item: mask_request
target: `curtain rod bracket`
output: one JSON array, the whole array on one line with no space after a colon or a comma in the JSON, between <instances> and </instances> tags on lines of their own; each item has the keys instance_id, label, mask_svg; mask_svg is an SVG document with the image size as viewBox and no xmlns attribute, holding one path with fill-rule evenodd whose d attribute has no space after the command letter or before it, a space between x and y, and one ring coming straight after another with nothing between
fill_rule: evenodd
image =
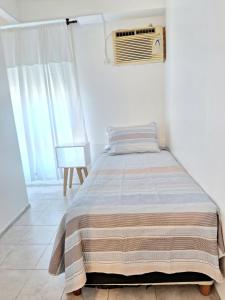
<instances>
[{"instance_id":1,"label":"curtain rod bracket","mask_svg":"<svg viewBox=\"0 0 225 300\"><path fill-rule=\"evenodd\" d=\"M69 18L66 18L66 22L67 26L71 24L75 23L75 24L79 22L76 20L71 20L71 22Z\"/></svg>"}]
</instances>

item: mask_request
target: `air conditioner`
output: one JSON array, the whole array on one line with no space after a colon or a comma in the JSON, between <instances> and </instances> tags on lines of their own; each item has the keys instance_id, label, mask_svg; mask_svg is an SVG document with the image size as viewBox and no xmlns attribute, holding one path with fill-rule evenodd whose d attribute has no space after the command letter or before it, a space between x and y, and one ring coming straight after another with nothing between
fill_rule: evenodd
<instances>
[{"instance_id":1,"label":"air conditioner","mask_svg":"<svg viewBox=\"0 0 225 300\"><path fill-rule=\"evenodd\" d=\"M152 26L148 27L135 29L123 30L118 30L113 32L113 38L114 60L115 64L118 65L136 63L146 63L163 62L165 59L165 29L161 26L157 26L153 27Z\"/></svg>"}]
</instances>

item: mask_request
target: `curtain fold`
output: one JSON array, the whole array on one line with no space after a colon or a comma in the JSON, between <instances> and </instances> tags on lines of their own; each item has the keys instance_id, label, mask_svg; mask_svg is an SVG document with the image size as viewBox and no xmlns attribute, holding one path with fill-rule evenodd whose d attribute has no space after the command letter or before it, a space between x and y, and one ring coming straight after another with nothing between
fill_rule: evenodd
<instances>
[{"instance_id":1,"label":"curtain fold","mask_svg":"<svg viewBox=\"0 0 225 300\"><path fill-rule=\"evenodd\" d=\"M19 28L7 30L3 30L2 34L10 88L11 95L17 131L23 165L24 172L27 183L34 181L44 181L58 179L60 175L56 165L55 151L54 146L61 145L79 143L85 143L87 139L76 73L76 68L71 38L67 26L63 23L24 28Z\"/></svg>"}]
</instances>

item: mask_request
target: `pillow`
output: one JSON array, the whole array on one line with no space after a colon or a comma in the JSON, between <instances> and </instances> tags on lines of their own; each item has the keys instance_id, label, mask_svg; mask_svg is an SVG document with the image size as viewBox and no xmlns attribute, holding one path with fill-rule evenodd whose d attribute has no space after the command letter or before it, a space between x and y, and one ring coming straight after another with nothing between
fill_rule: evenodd
<instances>
[{"instance_id":1,"label":"pillow","mask_svg":"<svg viewBox=\"0 0 225 300\"><path fill-rule=\"evenodd\" d=\"M138 153L151 152L160 152L157 135L157 124L153 122L147 125L127 127L109 127L107 131L108 132L109 144L110 148L109 153L113 155L116 154Z\"/></svg>"}]
</instances>

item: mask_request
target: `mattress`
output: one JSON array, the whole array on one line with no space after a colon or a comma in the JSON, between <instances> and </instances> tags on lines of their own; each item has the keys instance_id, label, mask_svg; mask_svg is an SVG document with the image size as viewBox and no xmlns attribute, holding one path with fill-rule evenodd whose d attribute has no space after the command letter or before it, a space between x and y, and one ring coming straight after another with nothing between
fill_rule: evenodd
<instances>
[{"instance_id":1,"label":"mattress","mask_svg":"<svg viewBox=\"0 0 225 300\"><path fill-rule=\"evenodd\" d=\"M128 154L112 156L104 153L97 161L85 182L64 215L58 230L49 267L49 272L55 275L65 272L65 289L67 293L77 290L85 285L87 278L87 273L97 272L111 274L119 274L128 276L156 272L171 274L185 272L200 272L221 283L225 277L222 269L225 252L218 207L167 150L158 153Z\"/></svg>"}]
</instances>

